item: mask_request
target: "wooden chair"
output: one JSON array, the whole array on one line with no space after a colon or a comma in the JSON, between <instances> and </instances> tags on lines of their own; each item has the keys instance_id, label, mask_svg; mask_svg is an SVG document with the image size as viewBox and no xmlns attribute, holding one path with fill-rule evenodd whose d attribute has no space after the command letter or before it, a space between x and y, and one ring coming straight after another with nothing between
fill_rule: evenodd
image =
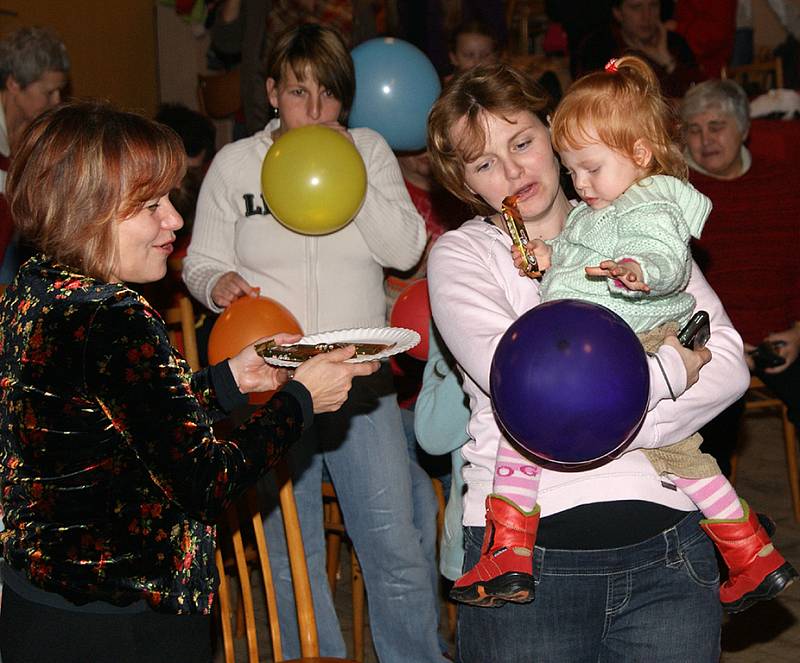
<instances>
[{"instance_id":1,"label":"wooden chair","mask_svg":"<svg viewBox=\"0 0 800 663\"><path fill-rule=\"evenodd\" d=\"M263 528L263 519L256 490L252 488L239 504L233 506L226 511L227 534L233 552L243 600L249 663L259 663L256 622L250 573L242 531L245 527L254 540L257 553L257 567L262 579L273 662L287 661L283 655L277 610L277 601L269 561L268 547ZM332 663L345 660L319 656L319 643L304 549L292 484L286 464L280 463L276 468L279 487L279 501L284 524L297 612L297 618L302 659L291 659L297 663ZM216 554L216 563L220 578L219 601L225 663L235 663L234 640L230 621L231 601L220 545Z\"/></svg>"},{"instance_id":2,"label":"wooden chair","mask_svg":"<svg viewBox=\"0 0 800 663\"><path fill-rule=\"evenodd\" d=\"M362 571L353 547L347 536L333 485L329 482L323 482L322 487L324 519L324 527L326 535L326 568L331 594L335 596L336 584L340 566L340 553L342 542L349 546L351 560L352 608L353 636L353 650L356 661L363 662L365 645L364 634L364 618L365 592ZM444 524L445 497L441 482L433 477L432 482L437 501L437 550ZM456 604L447 599L448 632L454 638L456 625Z\"/></svg>"},{"instance_id":3,"label":"wooden chair","mask_svg":"<svg viewBox=\"0 0 800 663\"><path fill-rule=\"evenodd\" d=\"M437 551L440 550L441 539L444 527L445 510L446 502L443 485L437 477L432 479L434 491L436 495L438 507L437 512ZM444 598L446 607L448 623L447 625L449 637L454 640L456 634L457 612L457 608L456 603L447 597Z\"/></svg>"},{"instance_id":4,"label":"wooden chair","mask_svg":"<svg viewBox=\"0 0 800 663\"><path fill-rule=\"evenodd\" d=\"M350 553L352 604L352 617L353 649L355 660L359 663L363 663L365 654L364 623L365 591L362 571L353 546L346 534L342 516L333 484L329 482L322 482L324 528L326 540L326 569L331 595L335 597L337 581L340 567L340 554L342 542L346 544Z\"/></svg>"},{"instance_id":5,"label":"wooden chair","mask_svg":"<svg viewBox=\"0 0 800 663\"><path fill-rule=\"evenodd\" d=\"M798 470L798 450L797 435L795 427L788 417L786 405L767 389L766 385L757 377L752 377L750 386L746 395L745 415L766 411L770 411L781 414L788 475L792 501L794 520L800 524L800 474ZM731 464L731 483L735 482L738 465L738 452L732 455Z\"/></svg>"},{"instance_id":6,"label":"wooden chair","mask_svg":"<svg viewBox=\"0 0 800 663\"><path fill-rule=\"evenodd\" d=\"M200 369L200 364L193 307L190 298L181 295L177 305L166 310L163 317L168 329L169 338L173 345L180 350L192 370L196 371Z\"/></svg>"},{"instance_id":7,"label":"wooden chair","mask_svg":"<svg viewBox=\"0 0 800 663\"><path fill-rule=\"evenodd\" d=\"M213 119L225 119L237 112L241 106L240 77L240 70L236 68L225 72L213 74L198 74L197 94L200 112Z\"/></svg>"},{"instance_id":8,"label":"wooden chair","mask_svg":"<svg viewBox=\"0 0 800 663\"><path fill-rule=\"evenodd\" d=\"M755 96L773 89L780 89L784 86L782 60L778 58L774 58L770 60L740 66L723 68L721 72L721 78L735 80L751 96Z\"/></svg>"}]
</instances>

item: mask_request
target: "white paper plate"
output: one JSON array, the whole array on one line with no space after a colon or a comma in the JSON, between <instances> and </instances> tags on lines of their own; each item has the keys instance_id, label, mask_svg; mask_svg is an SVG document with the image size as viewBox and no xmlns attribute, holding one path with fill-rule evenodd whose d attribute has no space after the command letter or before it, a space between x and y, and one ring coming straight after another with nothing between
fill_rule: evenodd
<instances>
[{"instance_id":1,"label":"white paper plate","mask_svg":"<svg viewBox=\"0 0 800 663\"><path fill-rule=\"evenodd\" d=\"M409 329L397 327L388 327L384 328L360 328L329 331L305 336L297 343L302 344L334 343L339 342L356 343L360 342L365 343L396 344L383 351L373 355L364 355L345 360L349 363L358 363L383 359L406 351L419 344L421 339L419 333ZM285 367L298 367L302 362L282 359L265 357L264 360L271 365Z\"/></svg>"}]
</instances>

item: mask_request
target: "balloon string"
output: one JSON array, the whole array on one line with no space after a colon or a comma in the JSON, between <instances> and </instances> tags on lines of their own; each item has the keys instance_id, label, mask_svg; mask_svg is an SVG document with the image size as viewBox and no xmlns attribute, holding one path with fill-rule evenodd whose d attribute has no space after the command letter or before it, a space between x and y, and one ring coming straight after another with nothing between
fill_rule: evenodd
<instances>
[{"instance_id":1,"label":"balloon string","mask_svg":"<svg viewBox=\"0 0 800 663\"><path fill-rule=\"evenodd\" d=\"M648 356L652 357L656 360L666 384L672 401L676 401L677 399L674 393L661 360L659 356L655 353L651 353L647 352Z\"/></svg>"}]
</instances>

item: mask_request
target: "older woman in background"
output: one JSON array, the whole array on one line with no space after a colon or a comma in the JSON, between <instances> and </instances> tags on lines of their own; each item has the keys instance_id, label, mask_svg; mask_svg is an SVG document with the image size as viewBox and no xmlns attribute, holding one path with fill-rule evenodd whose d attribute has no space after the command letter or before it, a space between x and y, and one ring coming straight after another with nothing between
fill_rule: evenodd
<instances>
[{"instance_id":1,"label":"older woman in background","mask_svg":"<svg viewBox=\"0 0 800 663\"><path fill-rule=\"evenodd\" d=\"M52 30L36 27L25 27L10 33L0 40L0 265L0 283L9 283L18 265L13 226L4 195L6 175L14 149L23 131L39 114L61 102L61 94L67 83L67 75L70 65L65 46Z\"/></svg>"},{"instance_id":2,"label":"older woman in background","mask_svg":"<svg viewBox=\"0 0 800 663\"><path fill-rule=\"evenodd\" d=\"M741 87L731 80L712 80L693 86L685 96L681 105L692 184L712 200L713 208L701 238L694 246L695 258L744 339L749 368L788 405L790 418L796 425L800 424L800 319L800 276L797 253L800 242L800 172L795 164L765 156L753 157L745 144L750 126L748 99ZM701 431L706 450L729 467L729 456L735 446L738 421L744 408L740 400Z\"/></svg>"}]
</instances>

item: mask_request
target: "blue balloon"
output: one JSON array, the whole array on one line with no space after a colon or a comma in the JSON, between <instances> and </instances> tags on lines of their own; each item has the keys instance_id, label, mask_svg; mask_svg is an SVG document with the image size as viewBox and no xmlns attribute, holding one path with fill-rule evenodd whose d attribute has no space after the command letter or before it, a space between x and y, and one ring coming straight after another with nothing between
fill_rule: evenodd
<instances>
[{"instance_id":1,"label":"blue balloon","mask_svg":"<svg viewBox=\"0 0 800 663\"><path fill-rule=\"evenodd\" d=\"M376 38L362 43L352 50L356 81L356 92L349 118L349 127L368 127L380 133L395 151L415 151L425 147L427 118L430 110L441 90L440 80L434 66L423 52L410 43L394 38Z\"/></svg>"},{"instance_id":2,"label":"blue balloon","mask_svg":"<svg viewBox=\"0 0 800 663\"><path fill-rule=\"evenodd\" d=\"M496 417L510 438L544 464L571 469L608 462L631 441L639 429L646 413L649 397L649 372L645 352L636 335L623 319L605 307L581 301L563 299L542 304L525 313L512 324L498 343L491 366L490 392Z\"/></svg>"}]
</instances>

